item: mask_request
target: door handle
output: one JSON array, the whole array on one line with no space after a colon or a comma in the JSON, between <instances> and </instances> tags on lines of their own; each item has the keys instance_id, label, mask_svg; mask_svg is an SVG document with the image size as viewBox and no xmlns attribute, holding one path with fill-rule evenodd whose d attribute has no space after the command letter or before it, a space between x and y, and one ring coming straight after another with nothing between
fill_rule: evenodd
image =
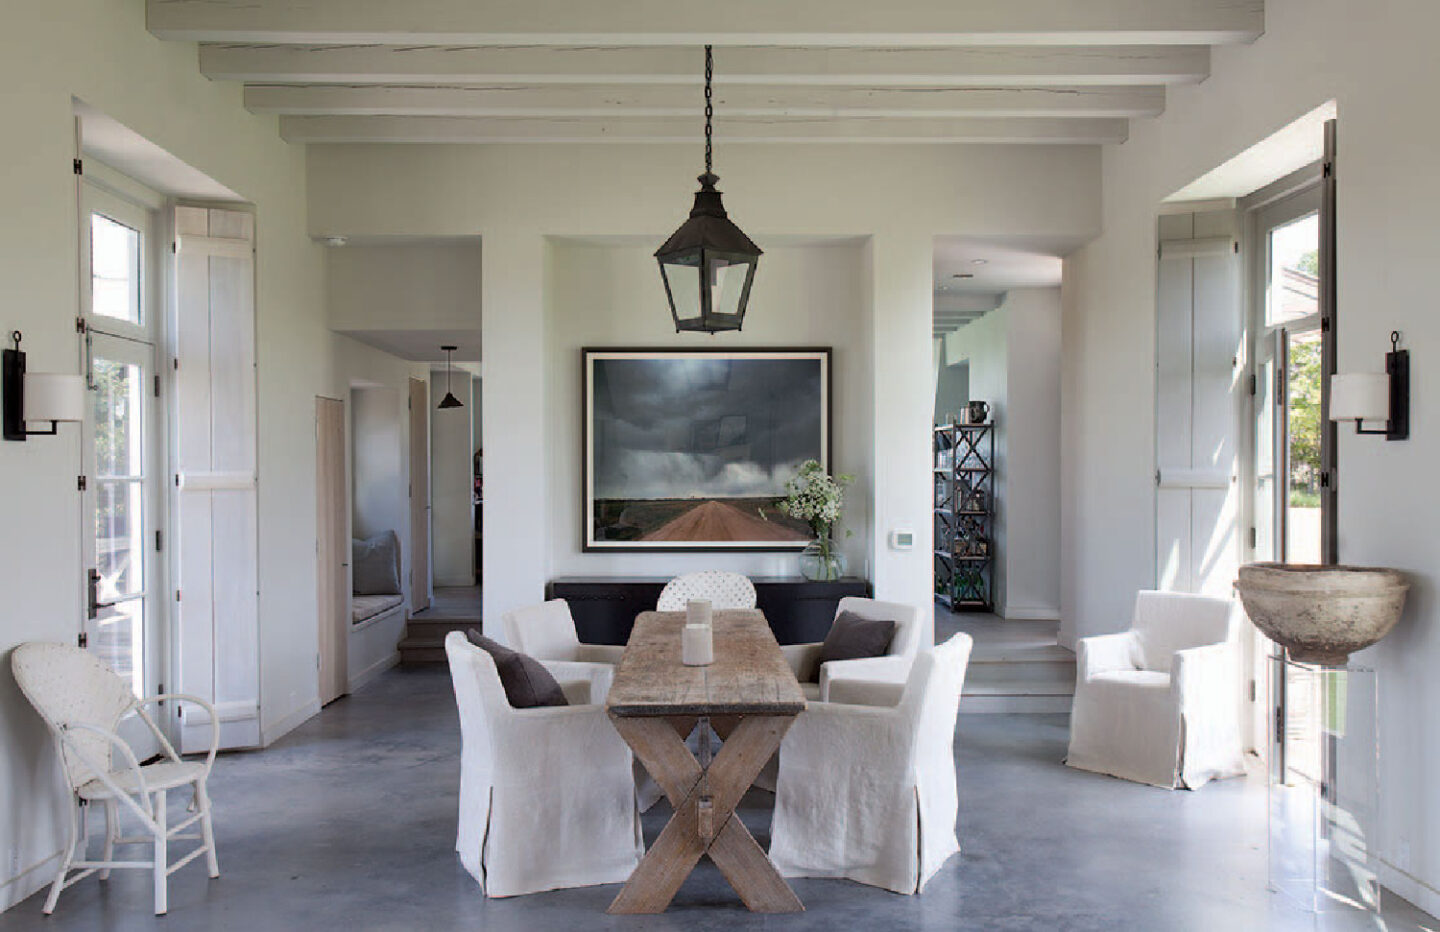
<instances>
[{"instance_id":1,"label":"door handle","mask_svg":"<svg viewBox=\"0 0 1440 932\"><path fill-rule=\"evenodd\" d=\"M97 617L101 609L112 607L114 602L100 602L98 594L101 576L97 569L91 568L88 572L88 600L87 618L92 621Z\"/></svg>"}]
</instances>

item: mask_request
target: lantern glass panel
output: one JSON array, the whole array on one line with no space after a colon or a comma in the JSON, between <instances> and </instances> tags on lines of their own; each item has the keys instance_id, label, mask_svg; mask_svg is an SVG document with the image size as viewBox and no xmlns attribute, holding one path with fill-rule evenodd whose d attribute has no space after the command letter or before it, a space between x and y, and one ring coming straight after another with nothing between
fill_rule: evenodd
<instances>
[{"instance_id":1,"label":"lantern glass panel","mask_svg":"<svg viewBox=\"0 0 1440 932\"><path fill-rule=\"evenodd\" d=\"M661 263L661 269L665 276L674 315L677 321L688 321L697 320L702 316L700 278L700 270L698 266L698 256L670 259Z\"/></svg>"},{"instance_id":2,"label":"lantern glass panel","mask_svg":"<svg viewBox=\"0 0 1440 932\"><path fill-rule=\"evenodd\" d=\"M711 309L714 314L737 315L751 268L751 262L720 257L711 260Z\"/></svg>"}]
</instances>

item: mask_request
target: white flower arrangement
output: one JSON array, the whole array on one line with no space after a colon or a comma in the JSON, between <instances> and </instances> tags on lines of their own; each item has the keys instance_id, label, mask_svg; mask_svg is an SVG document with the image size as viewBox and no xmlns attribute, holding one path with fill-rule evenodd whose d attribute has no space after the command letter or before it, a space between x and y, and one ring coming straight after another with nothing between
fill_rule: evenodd
<instances>
[{"instance_id":1,"label":"white flower arrangement","mask_svg":"<svg viewBox=\"0 0 1440 932\"><path fill-rule=\"evenodd\" d=\"M812 459L801 464L797 475L786 483L786 496L777 502L776 507L782 514L806 522L821 542L828 542L832 528L839 519L844 506L844 488L854 482L854 476L845 474L828 475L817 461Z\"/></svg>"}]
</instances>

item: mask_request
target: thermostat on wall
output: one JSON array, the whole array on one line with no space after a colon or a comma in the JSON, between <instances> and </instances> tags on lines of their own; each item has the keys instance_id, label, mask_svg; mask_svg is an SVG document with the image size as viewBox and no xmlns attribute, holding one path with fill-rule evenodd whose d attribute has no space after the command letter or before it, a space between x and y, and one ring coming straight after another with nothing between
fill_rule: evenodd
<instances>
[{"instance_id":1,"label":"thermostat on wall","mask_svg":"<svg viewBox=\"0 0 1440 932\"><path fill-rule=\"evenodd\" d=\"M900 551L909 550L913 549L915 542L915 535L913 530L906 528L898 528L891 531L889 537L890 549Z\"/></svg>"}]
</instances>

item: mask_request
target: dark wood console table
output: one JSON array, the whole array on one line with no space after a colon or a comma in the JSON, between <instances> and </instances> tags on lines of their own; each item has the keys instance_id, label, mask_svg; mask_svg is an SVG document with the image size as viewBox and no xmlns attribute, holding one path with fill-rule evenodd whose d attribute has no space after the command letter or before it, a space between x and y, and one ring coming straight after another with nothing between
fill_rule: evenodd
<instances>
[{"instance_id":1,"label":"dark wood console table","mask_svg":"<svg viewBox=\"0 0 1440 932\"><path fill-rule=\"evenodd\" d=\"M585 643L622 645L627 643L635 619L641 612L654 610L660 593L670 577L611 577L586 576L557 578L548 583L545 597L566 599L580 638ZM800 577L751 577L757 592L757 608L765 614L779 644L809 643L823 640L829 630L840 598L850 596L868 597L872 589L867 580L851 577L825 582L813 582Z\"/></svg>"}]
</instances>

